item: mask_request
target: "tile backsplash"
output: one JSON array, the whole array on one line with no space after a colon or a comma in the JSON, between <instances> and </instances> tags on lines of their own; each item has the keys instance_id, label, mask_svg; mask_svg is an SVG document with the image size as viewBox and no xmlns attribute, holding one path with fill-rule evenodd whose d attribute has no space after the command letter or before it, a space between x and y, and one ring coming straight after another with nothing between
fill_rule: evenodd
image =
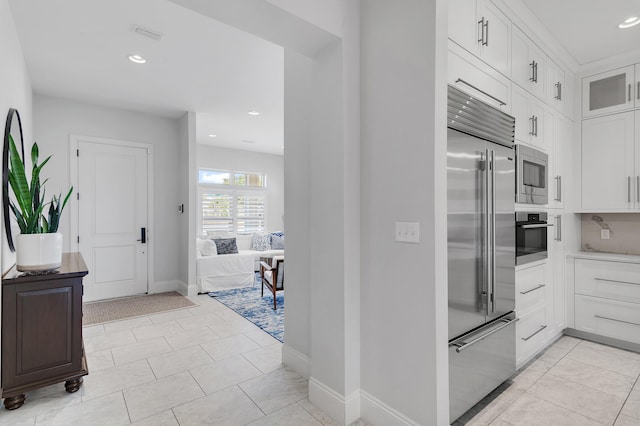
<instances>
[{"instance_id":1,"label":"tile backsplash","mask_svg":"<svg viewBox=\"0 0 640 426\"><path fill-rule=\"evenodd\" d=\"M585 251L626 254L631 254L640 255L640 214L622 214L604 213L596 214L590 213L588 214L582 214L581 227L582 232L581 249ZM609 239L601 239L601 230L609 230Z\"/></svg>"}]
</instances>

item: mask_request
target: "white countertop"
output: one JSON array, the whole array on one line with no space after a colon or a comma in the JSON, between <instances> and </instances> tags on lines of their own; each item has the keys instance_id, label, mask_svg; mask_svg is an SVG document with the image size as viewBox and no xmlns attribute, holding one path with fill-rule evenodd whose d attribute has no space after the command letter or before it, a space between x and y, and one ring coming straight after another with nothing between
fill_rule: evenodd
<instances>
[{"instance_id":1,"label":"white countertop","mask_svg":"<svg viewBox=\"0 0 640 426\"><path fill-rule=\"evenodd\" d=\"M590 252L581 251L577 252L571 252L566 255L569 257L574 258L587 259L609 261L617 262L640 263L640 255L634 255L616 254L610 253Z\"/></svg>"}]
</instances>

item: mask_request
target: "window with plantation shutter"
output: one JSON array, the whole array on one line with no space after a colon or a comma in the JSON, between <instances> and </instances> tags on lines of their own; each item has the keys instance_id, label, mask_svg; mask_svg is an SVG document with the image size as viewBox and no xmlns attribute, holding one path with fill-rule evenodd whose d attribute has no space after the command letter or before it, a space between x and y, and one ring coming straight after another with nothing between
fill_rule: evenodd
<instances>
[{"instance_id":1,"label":"window with plantation shutter","mask_svg":"<svg viewBox=\"0 0 640 426\"><path fill-rule=\"evenodd\" d=\"M265 186L266 178L265 174L199 169L199 189L200 207L199 212L200 232L205 233L212 231L230 232L236 234L247 234L266 231L266 193ZM229 181L228 176L235 176L234 180Z\"/></svg>"}]
</instances>

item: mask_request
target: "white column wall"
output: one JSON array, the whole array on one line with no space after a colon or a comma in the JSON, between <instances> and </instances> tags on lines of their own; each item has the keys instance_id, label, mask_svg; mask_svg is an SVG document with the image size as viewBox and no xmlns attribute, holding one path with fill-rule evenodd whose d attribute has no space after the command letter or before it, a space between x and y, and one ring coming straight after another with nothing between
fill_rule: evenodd
<instances>
[{"instance_id":1,"label":"white column wall","mask_svg":"<svg viewBox=\"0 0 640 426\"><path fill-rule=\"evenodd\" d=\"M363 416L373 421L387 418L382 424L416 423L423 425L448 425L446 232L446 29L439 26L446 21L446 3L439 0L407 1L365 0L361 6L362 210L362 252L361 331ZM420 244L395 243L395 221L420 222ZM384 409L390 407L396 412L392 415Z\"/></svg>"}]
</instances>

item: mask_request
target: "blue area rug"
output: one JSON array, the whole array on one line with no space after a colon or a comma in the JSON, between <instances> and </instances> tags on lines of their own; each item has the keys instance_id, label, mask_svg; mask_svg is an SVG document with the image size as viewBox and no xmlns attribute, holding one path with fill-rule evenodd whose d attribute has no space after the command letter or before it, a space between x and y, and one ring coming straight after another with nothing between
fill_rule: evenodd
<instances>
[{"instance_id":1,"label":"blue area rug","mask_svg":"<svg viewBox=\"0 0 640 426\"><path fill-rule=\"evenodd\" d=\"M261 284L258 276L254 286L207 293L208 294L256 325L281 342L284 342L284 290L276 293L277 310L273 311L273 296L266 287L264 297L260 297L261 289Z\"/></svg>"}]
</instances>

